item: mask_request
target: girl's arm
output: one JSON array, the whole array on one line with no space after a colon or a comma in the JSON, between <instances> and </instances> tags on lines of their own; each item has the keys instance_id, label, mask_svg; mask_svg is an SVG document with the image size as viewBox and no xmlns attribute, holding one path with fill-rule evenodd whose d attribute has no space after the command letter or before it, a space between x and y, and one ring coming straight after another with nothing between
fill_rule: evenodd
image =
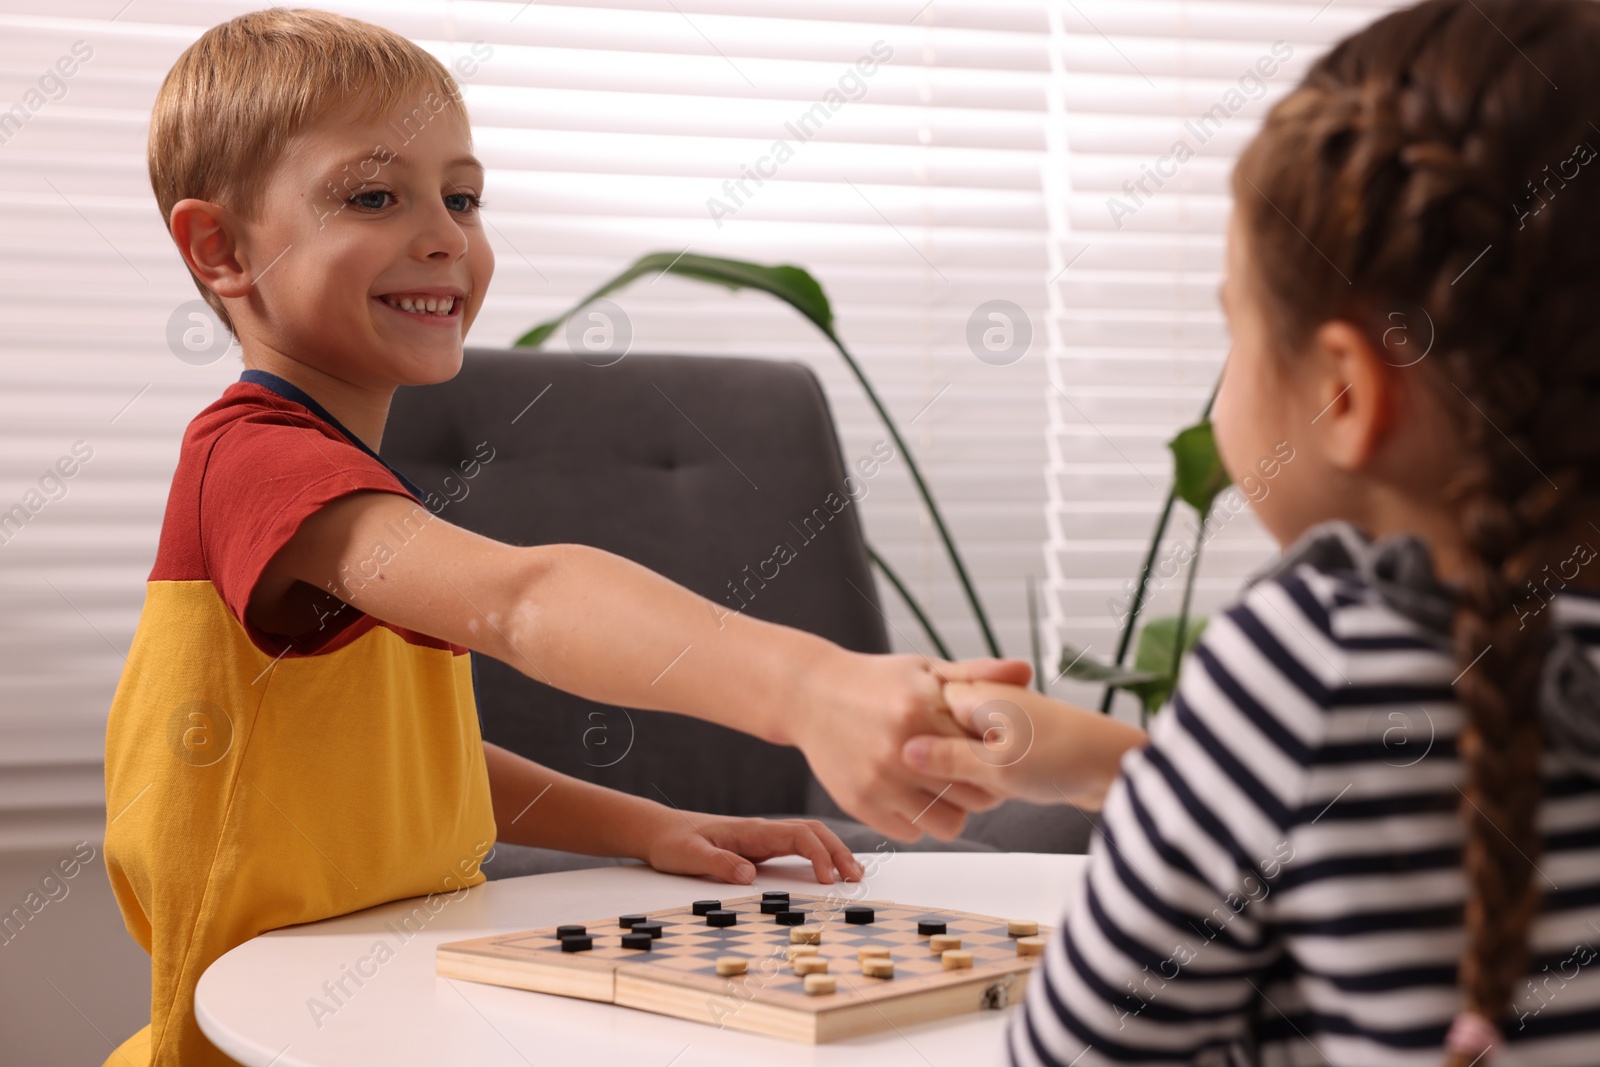
<instances>
[{"instance_id":1,"label":"girl's arm","mask_svg":"<svg viewBox=\"0 0 1600 1067\"><path fill-rule=\"evenodd\" d=\"M1414 798L1416 773L1380 762L1387 753L1358 739L1380 697L1393 700L1393 667L1357 674L1341 646L1373 638L1370 620L1358 629L1336 615L1343 586L1284 588L1281 578L1248 589L1242 602L1215 615L1181 668L1174 696L1156 718L1148 743L1129 750L1108 792L1088 867L1010 1025L1015 1061L1041 1067L1102 1067L1133 1062L1151 1066L1208 1063L1257 1026L1264 1062L1323 1062L1301 1035L1310 1030L1319 1043L1332 1034L1360 1051L1351 1062L1384 1062L1382 1051L1442 1033L1459 1002L1449 994L1429 1000L1392 976L1456 959L1434 948L1451 931L1417 927L1418 875L1388 866L1390 855L1412 857L1429 821L1382 815L1373 801L1381 782ZM1077 739L1095 743L1097 715L1040 698L1010 695L1032 718L1049 763L1068 769ZM1327 760L1323 745L1330 727L1339 741L1337 759ZM1356 780L1361 795L1343 810L1335 805ZM1441 656L1439 675L1447 686L1454 666ZM1352 674L1375 689L1351 695ZM1329 980L1330 974L1353 976L1348 985ZM1307 828L1321 840L1307 845Z\"/></svg>"},{"instance_id":2,"label":"girl's arm","mask_svg":"<svg viewBox=\"0 0 1600 1067\"><path fill-rule=\"evenodd\" d=\"M804 750L819 780L845 810L889 836L912 841L925 831L947 838L959 833L966 811L992 806L994 798L981 790L916 772L901 760L901 745L913 735L960 732L945 710L941 687L946 680L984 678L1026 682L1030 669L1021 661L989 660L952 664L911 656L870 656L849 652L818 636L733 613L624 558L580 545L511 546L451 525L406 496L363 490L330 502L307 519L265 570L247 611L252 621L273 633L302 634L289 614L314 615L308 592L335 606L340 600L385 621L493 656L537 680L597 702L687 714Z\"/></svg>"}]
</instances>

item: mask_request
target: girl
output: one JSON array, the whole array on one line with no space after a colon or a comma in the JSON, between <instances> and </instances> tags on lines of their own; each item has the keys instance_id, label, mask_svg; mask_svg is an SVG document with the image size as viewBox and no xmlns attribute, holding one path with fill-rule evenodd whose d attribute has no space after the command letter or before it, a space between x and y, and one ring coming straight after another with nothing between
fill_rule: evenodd
<instances>
[{"instance_id":1,"label":"girl","mask_svg":"<svg viewBox=\"0 0 1600 1067\"><path fill-rule=\"evenodd\" d=\"M1384 18L1334 47L1273 111L1236 166L1223 302L1234 336L1214 412L1218 442L1229 471L1246 471L1286 441L1296 452L1256 512L1287 553L1207 628L1151 736L1020 690L984 684L946 687L959 718L980 729L996 709L1032 720L1032 748L1018 758L942 738L912 739L904 753L914 768L1033 799L1096 796L1126 757L1105 801L1103 841L1008 1035L1014 1064L1170 1063L1542 1065L1600 1064L1600 564L1600 320L1593 307L1600 276L1600 165L1600 6L1583 0L1433 0Z\"/></svg>"}]
</instances>

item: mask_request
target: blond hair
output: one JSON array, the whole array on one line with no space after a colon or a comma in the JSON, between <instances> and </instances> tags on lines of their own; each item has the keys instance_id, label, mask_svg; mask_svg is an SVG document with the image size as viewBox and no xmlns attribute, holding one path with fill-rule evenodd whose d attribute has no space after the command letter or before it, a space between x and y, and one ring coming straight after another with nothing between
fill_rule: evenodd
<instances>
[{"instance_id":1,"label":"blond hair","mask_svg":"<svg viewBox=\"0 0 1600 1067\"><path fill-rule=\"evenodd\" d=\"M273 8L244 14L210 29L185 50L164 79L153 106L148 141L148 166L152 189L170 234L171 208L182 199L195 198L223 204L248 222L257 220L268 177L295 135L341 107L355 106L361 123L371 123L420 93L435 92L443 99L442 107L470 131L470 124L458 85L445 67L418 45L385 28L322 10ZM229 330L236 333L220 297L195 277L198 290Z\"/></svg>"}]
</instances>

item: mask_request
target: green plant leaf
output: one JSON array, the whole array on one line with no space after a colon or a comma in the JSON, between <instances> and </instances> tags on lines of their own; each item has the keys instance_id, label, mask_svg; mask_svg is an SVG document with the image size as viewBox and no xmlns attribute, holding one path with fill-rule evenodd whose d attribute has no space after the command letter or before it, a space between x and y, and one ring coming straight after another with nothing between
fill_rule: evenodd
<instances>
[{"instance_id":1,"label":"green plant leaf","mask_svg":"<svg viewBox=\"0 0 1600 1067\"><path fill-rule=\"evenodd\" d=\"M1223 466L1216 448L1212 424L1206 419L1180 432L1167 444L1175 459L1174 487L1177 495L1192 506L1203 519L1208 515L1216 496L1231 484L1231 480Z\"/></svg>"},{"instance_id":2,"label":"green plant leaf","mask_svg":"<svg viewBox=\"0 0 1600 1067\"><path fill-rule=\"evenodd\" d=\"M1134 657L1135 670L1154 675L1154 679L1139 685L1124 686L1141 699L1147 712L1157 711L1170 696L1176 680L1172 673L1174 661L1174 649L1179 619L1176 615L1150 619L1141 631ZM1184 628L1183 655L1187 656L1205 629L1208 620L1202 618L1190 618Z\"/></svg>"},{"instance_id":3,"label":"green plant leaf","mask_svg":"<svg viewBox=\"0 0 1600 1067\"><path fill-rule=\"evenodd\" d=\"M573 307L557 317L535 327L514 342L516 347L539 347L573 314L590 303L622 288L641 277L653 274L668 273L725 286L731 290L747 288L763 291L791 305L829 337L833 337L833 320L830 304L820 284L805 269L789 265L769 266L718 257L663 252L647 254L600 288L587 295Z\"/></svg>"},{"instance_id":4,"label":"green plant leaf","mask_svg":"<svg viewBox=\"0 0 1600 1067\"><path fill-rule=\"evenodd\" d=\"M1164 675L1145 670L1129 669L1111 665L1088 656L1073 646L1063 644L1057 670L1069 677L1091 683L1108 685L1113 688L1128 688L1161 680Z\"/></svg>"}]
</instances>

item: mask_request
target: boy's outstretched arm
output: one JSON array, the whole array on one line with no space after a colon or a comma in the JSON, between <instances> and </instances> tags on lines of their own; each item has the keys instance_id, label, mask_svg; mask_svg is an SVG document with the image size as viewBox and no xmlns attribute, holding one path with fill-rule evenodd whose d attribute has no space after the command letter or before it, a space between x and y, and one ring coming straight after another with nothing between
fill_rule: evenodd
<instances>
[{"instance_id":1,"label":"boy's outstretched arm","mask_svg":"<svg viewBox=\"0 0 1600 1067\"><path fill-rule=\"evenodd\" d=\"M859 880L863 868L834 833L819 821L752 819L708 815L663 804L572 778L486 741L484 749L499 842L552 848L594 855L637 858L667 873L707 876L746 886L756 878L755 862L782 855L799 855L811 862L818 882L832 883L835 868L846 880Z\"/></svg>"},{"instance_id":2,"label":"boy's outstretched arm","mask_svg":"<svg viewBox=\"0 0 1600 1067\"><path fill-rule=\"evenodd\" d=\"M1071 803L1085 809L1098 810L1119 773L1122 757L1131 749L1144 745L1149 739L1144 731L1101 713L1078 707L1018 686L983 682L949 684L945 696L953 716L970 737L928 736L910 739L903 749L909 766L931 776L962 782L1007 799L1020 799L1039 804Z\"/></svg>"},{"instance_id":3,"label":"boy's outstretched arm","mask_svg":"<svg viewBox=\"0 0 1600 1067\"><path fill-rule=\"evenodd\" d=\"M901 745L913 735L958 733L943 703L943 682L970 678L1026 683L1030 668L1015 660L978 660L952 664L916 656L872 656L850 652L817 636L728 611L633 562L581 545L510 546L451 525L407 497L363 490L332 501L306 520L265 569L247 610L256 627L292 638L309 634L337 598L377 618L493 656L536 680L601 703L684 713L802 749L822 784L846 811L891 837L911 841L925 831L946 839L959 833L967 811L991 807L996 800L986 790L915 771L901 757Z\"/></svg>"}]
</instances>

